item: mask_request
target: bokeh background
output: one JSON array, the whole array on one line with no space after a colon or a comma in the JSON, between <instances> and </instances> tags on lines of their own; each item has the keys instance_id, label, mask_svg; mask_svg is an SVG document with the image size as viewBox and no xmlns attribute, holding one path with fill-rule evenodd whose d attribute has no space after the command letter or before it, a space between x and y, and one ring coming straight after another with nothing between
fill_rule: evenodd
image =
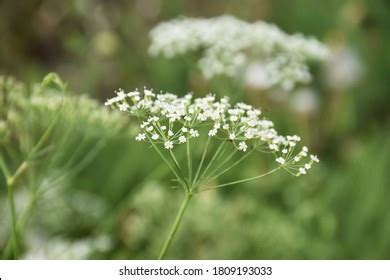
<instances>
[{"instance_id":1,"label":"bokeh background","mask_svg":"<svg viewBox=\"0 0 390 280\"><path fill-rule=\"evenodd\" d=\"M85 0L61 1L39 0L20 1L2 0L0 4L0 75L14 77L28 86L41 80L49 72L57 72L76 96L84 93L102 103L119 87L126 89L147 86L180 94L192 91L199 95L214 91L223 96L223 91L201 78L197 70L179 59L168 60L148 57L148 31L159 22L181 16L209 17L230 14L247 21L265 20L276 24L288 33L300 32L317 37L331 48L333 56L328 62L313 69L314 81L309 86L299 87L289 94L280 90L262 91L249 86L243 89L243 99L261 107L283 132L299 134L321 161L307 177L293 178L287 174L271 177L236 188L204 193L192 202L167 257L177 259L390 259L390 253L390 78L390 2L385 0L339 0L317 1L308 0L206 1L153 0L111 1ZM155 258L180 204L182 194L170 185L170 174L154 153L131 139L131 127L125 124L121 133L106 128L97 132L80 149L78 157L81 161L101 137L106 140L91 161L76 172L69 172L59 160L56 166L41 165L36 158L36 168L30 168L24 177L40 177L39 184L45 184L45 190L33 203L21 235L23 246L20 258L67 259L151 259ZM1 136L8 134L8 139L1 142L2 153L7 154L12 150L21 151L19 138L22 132L32 131L39 134L33 125L42 124L47 115L33 120L26 114L21 129L13 131L2 121ZM0 182L0 251L4 252L10 229L4 175ZM15 189L17 211L20 216L28 203L29 180L21 178ZM257 165L252 163L229 174L234 178L239 173L251 173ZM76 137L61 154L72 156L78 143ZM55 182L47 179L58 173L65 175ZM90 132L80 125L78 138ZM10 169L24 158L16 155ZM72 112L79 119L79 110Z\"/></svg>"}]
</instances>

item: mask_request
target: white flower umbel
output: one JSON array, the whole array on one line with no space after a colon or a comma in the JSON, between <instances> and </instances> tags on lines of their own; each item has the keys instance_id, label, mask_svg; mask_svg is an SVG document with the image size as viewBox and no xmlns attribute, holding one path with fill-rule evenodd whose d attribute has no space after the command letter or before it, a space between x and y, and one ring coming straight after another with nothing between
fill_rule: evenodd
<instances>
[{"instance_id":1,"label":"white flower umbel","mask_svg":"<svg viewBox=\"0 0 390 280\"><path fill-rule=\"evenodd\" d=\"M307 173L314 162L318 162L318 158L314 155L308 156L308 149L304 147L297 151L297 144L301 138L297 136L282 136L277 133L272 122L261 117L261 110L243 103L232 105L226 97L219 100L212 95L194 99L191 94L181 97L168 93L153 94L151 90L144 89L143 91L134 91L123 97L122 91L117 91L117 96L107 101L106 104L120 110L127 108L125 112L139 120L141 130L135 140L149 142L173 172L177 181L186 193L184 200L174 224L160 254L160 258L163 258L170 244L189 202L194 194L209 190L238 184L258 179L280 170L285 170L296 177ZM221 184L216 183L220 177L246 159L254 151L273 154L276 166L268 172L252 177ZM182 162L178 160L178 153L174 154L181 146L185 149L186 161ZM193 159L199 154L199 160ZM196 153L203 150L202 154Z\"/></svg>"},{"instance_id":2,"label":"white flower umbel","mask_svg":"<svg viewBox=\"0 0 390 280\"><path fill-rule=\"evenodd\" d=\"M274 154L278 169L284 169L296 176L307 174L303 170L309 170L312 164L319 160L315 155L308 156L308 150L305 146L297 152L297 143L301 140L299 136L280 136L275 129L273 122L261 117L261 110L244 103L239 103L232 105L227 97L218 100L212 94L202 98L193 99L191 94L181 97L168 93L153 94L151 90L144 89L143 91L135 91L125 94L120 90L116 92L117 96L107 100L106 104L117 108L122 111L126 107L125 112L138 118L140 122L140 133L134 138L138 141L149 141L167 161L185 190L192 192L212 188L205 183L219 177L218 172L230 164L229 160L222 164L226 158L233 158L232 154L238 151L243 152L245 156L253 151L257 151ZM204 155L197 170L190 169L185 172L175 157L173 151L177 146L186 145L189 149L195 141L200 142L207 138ZM208 154L210 145L218 148L217 154L206 170L202 169ZM164 150L169 153L167 158L164 154ZM192 179L192 171L197 171ZM218 176L210 176L211 172ZM212 172L219 165L221 166Z\"/></svg>"},{"instance_id":3,"label":"white flower umbel","mask_svg":"<svg viewBox=\"0 0 390 280\"><path fill-rule=\"evenodd\" d=\"M150 31L151 44L148 52L153 56L160 55L170 58L202 49L202 56L198 62L198 66L205 78L210 79L218 75L225 75L229 77L238 77L246 69L250 69L253 62L257 62L261 67L262 75L266 77L266 82L262 86L266 88L279 85L288 90L292 89L296 83L310 83L311 77L307 63L311 61L323 61L328 57L329 49L313 37L306 37L301 34L290 35L284 32L274 25L261 21L250 23L226 15L208 19L200 18L188 18L184 17L161 23Z\"/></svg>"}]
</instances>

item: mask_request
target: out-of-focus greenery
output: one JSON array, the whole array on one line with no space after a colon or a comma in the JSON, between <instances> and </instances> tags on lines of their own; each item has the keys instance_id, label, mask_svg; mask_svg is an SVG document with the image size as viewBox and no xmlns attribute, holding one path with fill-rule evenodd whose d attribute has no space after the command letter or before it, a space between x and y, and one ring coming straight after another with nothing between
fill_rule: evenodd
<instances>
[{"instance_id":1,"label":"out-of-focus greenery","mask_svg":"<svg viewBox=\"0 0 390 280\"><path fill-rule=\"evenodd\" d=\"M249 88L242 89L242 99L261 107L282 131L302 135L303 140L322 160L306 177L294 178L287 175L271 177L227 189L201 194L192 201L167 256L180 259L390 259L390 128L389 117L390 91L390 3L383 0L315 1L303 0L189 1L163 0L107 1L51 1L45 0L15 1L0 1L0 74L24 81L25 86L6 77L1 80L1 98L7 92L15 102L11 110L21 110L11 128L5 116L14 114L0 98L0 137L2 153L12 163L11 168L17 167L48 126L57 111L39 111L30 106L22 107L41 88L43 98L52 94L70 96L96 102L67 91L88 92L90 97L102 102L117 88L131 89L146 86L181 94L193 90L198 96L212 91L220 95L232 88L226 80L207 82L201 78L198 71L180 59L169 60L147 57L148 30L157 23L180 15L209 17L229 13L247 21L264 20L273 22L289 33L298 32L315 36L330 46L336 58L314 70L315 79L309 88L301 88L287 94L278 90L263 92ZM22 215L28 201L31 182L47 190L37 197L23 231L23 258L83 258L144 259L155 258L179 206L182 194L178 189L172 188L171 175L155 154L144 144L135 143L131 127L124 123L120 132L115 128L89 126L84 113L71 106L72 120L63 119L50 138L51 145L36 156L33 168L27 170L15 188L17 214ZM2 253L10 234L5 181L0 177L0 249ZM29 86L40 81L45 74L55 71L69 84L65 94L53 87ZM63 168L69 160L80 162L104 138L104 143L91 162L74 172ZM232 179L245 173L255 174L265 163L262 159L253 158L251 164L242 166L229 174ZM101 109L96 105L90 105L91 115ZM63 125L69 122L76 126L75 131ZM66 172L61 180L51 180ZM68 142L64 135L73 135Z\"/></svg>"}]
</instances>

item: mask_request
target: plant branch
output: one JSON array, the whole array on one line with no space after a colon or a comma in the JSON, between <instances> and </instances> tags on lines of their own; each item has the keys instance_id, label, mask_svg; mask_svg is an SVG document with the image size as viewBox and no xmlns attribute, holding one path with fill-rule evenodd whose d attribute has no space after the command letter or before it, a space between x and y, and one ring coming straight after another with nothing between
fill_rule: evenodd
<instances>
[{"instance_id":1,"label":"plant branch","mask_svg":"<svg viewBox=\"0 0 390 280\"><path fill-rule=\"evenodd\" d=\"M276 168L263 174L253 177L245 179L234 181L227 183L222 184L210 187L208 187L200 191L201 192L202 192L214 189L228 186L246 182L256 180L271 174L281 169L278 167Z\"/></svg>"},{"instance_id":2,"label":"plant branch","mask_svg":"<svg viewBox=\"0 0 390 280\"><path fill-rule=\"evenodd\" d=\"M194 180L194 183L196 183L201 169L202 169L204 161L207 151L209 143L211 138L209 136L206 143L206 144L204 148L200 163L197 170Z\"/></svg>"},{"instance_id":3,"label":"plant branch","mask_svg":"<svg viewBox=\"0 0 390 280\"><path fill-rule=\"evenodd\" d=\"M171 163L169 161L164 155L158 148L156 145L148 135L146 135L153 148L157 151L160 156L165 162L174 174L178 180L182 183L183 188L186 189L186 185L185 181L183 181L181 177L177 172L174 167L172 167Z\"/></svg>"}]
</instances>

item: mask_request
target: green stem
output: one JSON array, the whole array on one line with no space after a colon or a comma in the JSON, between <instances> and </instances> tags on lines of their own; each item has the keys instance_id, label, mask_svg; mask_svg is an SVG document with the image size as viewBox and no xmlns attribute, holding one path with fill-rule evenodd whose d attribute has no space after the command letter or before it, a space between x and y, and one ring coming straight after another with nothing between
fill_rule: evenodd
<instances>
[{"instance_id":1,"label":"green stem","mask_svg":"<svg viewBox=\"0 0 390 280\"><path fill-rule=\"evenodd\" d=\"M8 201L10 209L11 216L12 234L12 241L14 256L15 259L17 259L19 254L19 241L17 220L14 197L14 191L13 193L15 183L18 179L29 166L28 161L38 152L48 139L58 120L64 108L64 104L62 104L61 108L55 117L51 122L48 127L22 163L15 172L12 176L9 176L9 172L5 164L3 157L1 157L1 166L3 170L6 177L6 181L8 196ZM7 256L7 250L5 250L4 255Z\"/></svg>"},{"instance_id":2,"label":"green stem","mask_svg":"<svg viewBox=\"0 0 390 280\"><path fill-rule=\"evenodd\" d=\"M10 210L11 221L12 233L12 244L14 256L15 259L17 259L19 254L19 242L17 226L17 217L15 208L14 189L14 185L17 180L23 173L27 168L29 166L25 160L18 168L13 175L9 177L6 179L7 191L8 202Z\"/></svg>"},{"instance_id":3,"label":"green stem","mask_svg":"<svg viewBox=\"0 0 390 280\"><path fill-rule=\"evenodd\" d=\"M206 188L200 191L201 192L209 190L223 187L233 185L250 181L258 179L264 177L273 173L279 170L281 168L279 167L276 168L266 173L253 177L246 179L239 180L231 182L218 185L211 187Z\"/></svg>"},{"instance_id":4,"label":"green stem","mask_svg":"<svg viewBox=\"0 0 390 280\"><path fill-rule=\"evenodd\" d=\"M7 186L12 189L16 181L22 174L27 168L28 166L27 161L24 161L18 168L13 175L8 178L7 179Z\"/></svg>"},{"instance_id":5,"label":"green stem","mask_svg":"<svg viewBox=\"0 0 390 280\"><path fill-rule=\"evenodd\" d=\"M237 150L234 150L225 160L214 169L214 171L209 174L205 179L205 184L206 184L210 181L218 177L218 175L216 176L214 176L220 169L221 168L228 162L229 162L232 157L237 153Z\"/></svg>"},{"instance_id":6,"label":"green stem","mask_svg":"<svg viewBox=\"0 0 390 280\"><path fill-rule=\"evenodd\" d=\"M202 171L201 175L198 180L197 182L194 182L194 186L197 186L205 175L214 162L217 157L218 157L221 150L224 147L225 143L226 142L222 142L222 144L220 144L217 150L210 161L209 162L205 169L205 170Z\"/></svg>"},{"instance_id":7,"label":"green stem","mask_svg":"<svg viewBox=\"0 0 390 280\"><path fill-rule=\"evenodd\" d=\"M190 139L188 139L186 145L187 156L188 170L188 184L191 185L192 177L192 161L190 147Z\"/></svg>"},{"instance_id":8,"label":"green stem","mask_svg":"<svg viewBox=\"0 0 390 280\"><path fill-rule=\"evenodd\" d=\"M7 183L8 191L8 202L10 210L11 217L12 235L12 244L13 248L14 258L17 259L19 254L19 244L17 226L17 220L15 207L13 187Z\"/></svg>"},{"instance_id":9,"label":"green stem","mask_svg":"<svg viewBox=\"0 0 390 280\"><path fill-rule=\"evenodd\" d=\"M21 231L22 232L28 220L32 213L32 211L35 201L37 197L37 192L35 191L31 193L29 201L21 216L17 222L17 232L19 236ZM11 251L13 244L13 236L11 236L7 241L3 251L3 259L8 259L10 256Z\"/></svg>"},{"instance_id":10,"label":"green stem","mask_svg":"<svg viewBox=\"0 0 390 280\"><path fill-rule=\"evenodd\" d=\"M160 156L165 162L174 174L178 180L182 185L184 189L185 191L187 187L186 183L171 164L169 161L159 149L156 145L148 135L146 135L153 148L157 151Z\"/></svg>"},{"instance_id":11,"label":"green stem","mask_svg":"<svg viewBox=\"0 0 390 280\"><path fill-rule=\"evenodd\" d=\"M171 149L170 151L169 149L169 154L174 164L178 170L185 185L186 191L189 191L190 189L189 183L184 175L182 168L181 168L179 163L174 154Z\"/></svg>"},{"instance_id":12,"label":"green stem","mask_svg":"<svg viewBox=\"0 0 390 280\"><path fill-rule=\"evenodd\" d=\"M182 203L178 213L172 227L168 236L164 243L159 255L158 259L160 260L164 258L169 247L174 237L181 222L186 209L191 199L193 194L191 193L186 193L185 197Z\"/></svg>"},{"instance_id":13,"label":"green stem","mask_svg":"<svg viewBox=\"0 0 390 280\"><path fill-rule=\"evenodd\" d=\"M214 171L209 177L211 178L206 178L206 180L203 184L205 185L209 183L211 181L219 177L228 171L236 166L240 163L251 154L254 149L251 149L250 151L243 156L233 164L217 174L218 175L212 176L216 173ZM221 166L222 168L222 165L215 169L216 172Z\"/></svg>"},{"instance_id":14,"label":"green stem","mask_svg":"<svg viewBox=\"0 0 390 280\"><path fill-rule=\"evenodd\" d=\"M199 174L203 166L203 165L207 151L210 140L210 137L208 137L206 144L204 148L200 163L197 170L195 177L193 182L196 183L198 179Z\"/></svg>"}]
</instances>

